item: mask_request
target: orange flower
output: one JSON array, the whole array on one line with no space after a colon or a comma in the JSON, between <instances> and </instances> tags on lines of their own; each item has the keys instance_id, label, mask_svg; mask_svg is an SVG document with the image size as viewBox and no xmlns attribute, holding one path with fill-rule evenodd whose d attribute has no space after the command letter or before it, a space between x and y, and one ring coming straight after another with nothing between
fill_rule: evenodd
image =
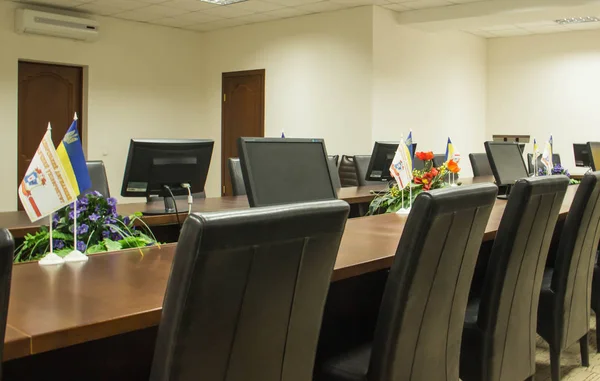
<instances>
[{"instance_id":1,"label":"orange flower","mask_svg":"<svg viewBox=\"0 0 600 381\"><path fill-rule=\"evenodd\" d=\"M455 173L455 174L460 172L461 169L460 168L457 163L453 160L449 160L447 164L447 167L450 172Z\"/></svg>"},{"instance_id":2,"label":"orange flower","mask_svg":"<svg viewBox=\"0 0 600 381\"><path fill-rule=\"evenodd\" d=\"M416 155L417 158L423 161L429 161L433 160L434 156L433 152L429 151L430 152L417 152Z\"/></svg>"}]
</instances>

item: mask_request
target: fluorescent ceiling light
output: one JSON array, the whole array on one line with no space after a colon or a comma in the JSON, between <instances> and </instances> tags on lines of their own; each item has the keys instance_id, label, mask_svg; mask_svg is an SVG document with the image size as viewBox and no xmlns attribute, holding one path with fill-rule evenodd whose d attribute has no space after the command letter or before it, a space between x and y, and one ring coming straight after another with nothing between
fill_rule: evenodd
<instances>
[{"instance_id":1,"label":"fluorescent ceiling light","mask_svg":"<svg viewBox=\"0 0 600 381\"><path fill-rule=\"evenodd\" d=\"M246 0L199 0L201 1L217 5L227 5L248 1Z\"/></svg>"},{"instance_id":2,"label":"fluorescent ceiling light","mask_svg":"<svg viewBox=\"0 0 600 381\"><path fill-rule=\"evenodd\" d=\"M562 25L577 24L595 22L600 22L600 18L593 16L586 16L588 17L583 17L567 18L555 20L558 24Z\"/></svg>"}]
</instances>

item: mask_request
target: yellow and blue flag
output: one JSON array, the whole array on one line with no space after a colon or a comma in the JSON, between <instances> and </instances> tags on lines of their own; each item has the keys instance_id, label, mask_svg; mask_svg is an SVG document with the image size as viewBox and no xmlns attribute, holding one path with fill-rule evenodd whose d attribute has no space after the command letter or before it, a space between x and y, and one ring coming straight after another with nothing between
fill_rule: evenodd
<instances>
[{"instance_id":1,"label":"yellow and blue flag","mask_svg":"<svg viewBox=\"0 0 600 381\"><path fill-rule=\"evenodd\" d=\"M405 142L405 144L407 147L409 151L409 156L411 164L410 163L410 168L413 169L414 169L414 162L413 164L414 159L413 144L412 135L412 131L410 131L408 136Z\"/></svg>"},{"instance_id":2,"label":"yellow and blue flag","mask_svg":"<svg viewBox=\"0 0 600 381\"><path fill-rule=\"evenodd\" d=\"M78 195L91 188L91 182L77 127L77 119L75 118L66 133L56 151L61 162L65 170L68 179L72 187Z\"/></svg>"},{"instance_id":3,"label":"yellow and blue flag","mask_svg":"<svg viewBox=\"0 0 600 381\"><path fill-rule=\"evenodd\" d=\"M453 159L454 155L454 148L451 140L449 136L448 138L446 152L446 162Z\"/></svg>"}]
</instances>

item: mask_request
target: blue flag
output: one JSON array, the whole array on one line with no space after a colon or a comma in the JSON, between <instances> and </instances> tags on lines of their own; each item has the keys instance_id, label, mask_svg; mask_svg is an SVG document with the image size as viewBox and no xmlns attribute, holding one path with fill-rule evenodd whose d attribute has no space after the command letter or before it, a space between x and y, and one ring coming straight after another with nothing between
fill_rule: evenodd
<instances>
[{"instance_id":1,"label":"blue flag","mask_svg":"<svg viewBox=\"0 0 600 381\"><path fill-rule=\"evenodd\" d=\"M80 138L77 127L77 121L75 118L56 151L64 168L71 185L78 195L87 190L92 186Z\"/></svg>"},{"instance_id":2,"label":"blue flag","mask_svg":"<svg viewBox=\"0 0 600 381\"><path fill-rule=\"evenodd\" d=\"M412 131L410 131L405 143L409 151L410 157L412 164L413 170L414 168L414 157L413 146L412 135Z\"/></svg>"}]
</instances>

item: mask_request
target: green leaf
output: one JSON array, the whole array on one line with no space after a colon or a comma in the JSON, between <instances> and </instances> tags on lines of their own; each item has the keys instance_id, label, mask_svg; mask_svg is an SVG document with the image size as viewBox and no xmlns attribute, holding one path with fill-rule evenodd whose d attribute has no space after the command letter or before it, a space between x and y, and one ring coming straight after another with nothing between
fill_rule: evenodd
<instances>
[{"instance_id":1,"label":"green leaf","mask_svg":"<svg viewBox=\"0 0 600 381\"><path fill-rule=\"evenodd\" d=\"M116 241L115 241L105 238L103 241L104 244L106 248L106 251L114 251L121 250L123 247L121 243Z\"/></svg>"},{"instance_id":2,"label":"green leaf","mask_svg":"<svg viewBox=\"0 0 600 381\"><path fill-rule=\"evenodd\" d=\"M104 242L98 244L90 246L87 249L87 254L94 254L108 251L106 246Z\"/></svg>"},{"instance_id":3,"label":"green leaf","mask_svg":"<svg viewBox=\"0 0 600 381\"><path fill-rule=\"evenodd\" d=\"M53 237L53 239L58 239L72 242L74 239L73 235L71 234L67 234L60 231L54 230L52 235Z\"/></svg>"}]
</instances>

